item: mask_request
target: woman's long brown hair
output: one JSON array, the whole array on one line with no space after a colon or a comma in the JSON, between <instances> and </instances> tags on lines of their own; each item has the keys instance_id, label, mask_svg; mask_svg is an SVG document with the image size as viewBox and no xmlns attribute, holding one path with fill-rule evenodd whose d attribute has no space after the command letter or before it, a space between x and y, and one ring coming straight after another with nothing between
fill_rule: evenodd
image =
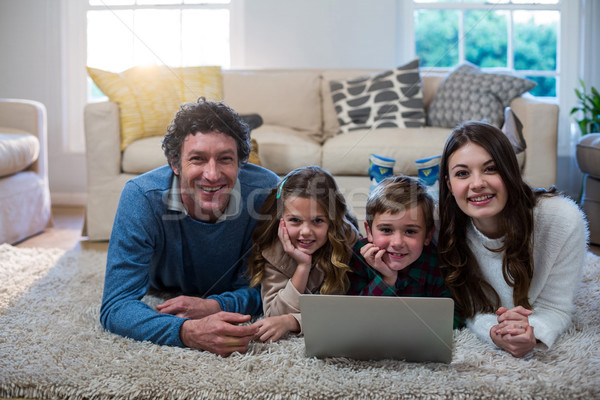
<instances>
[{"instance_id":1,"label":"woman's long brown hair","mask_svg":"<svg viewBox=\"0 0 600 400\"><path fill-rule=\"evenodd\" d=\"M513 303L531 309L528 294L534 270L533 253L533 236L534 232L533 209L537 201L537 197L543 193L554 194L555 190L534 192L522 179L516 156L508 139L500 129L482 122L470 121L455 128L446 142L440 165L440 185L439 200L440 230L438 244L438 250L447 285L465 318L470 318L479 312L494 313L500 305L499 295L483 277L481 270L466 240L466 230L471 220L458 206L448 186L449 180L449 157L457 150L468 143L474 143L485 149L491 156L504 183L508 195L507 203L503 209L500 228L504 235L504 244L500 248L488 250L496 252L504 251L502 269L504 279L513 289Z\"/></svg>"},{"instance_id":2,"label":"woman's long brown hair","mask_svg":"<svg viewBox=\"0 0 600 400\"><path fill-rule=\"evenodd\" d=\"M250 286L255 286L260 284L263 278L266 261L262 254L263 250L272 246L279 240L278 233L279 222L283 214L285 201L291 197L298 197L315 199L329 217L328 240L313 256L313 262L319 265L326 275L320 290L321 294L345 294L349 285L347 274L350 269L348 265L352 256L352 247L358 238L358 234L347 208L345 200L340 192L334 179L328 172L316 166L311 166L296 169L283 178L279 185L270 192L262 206L260 213L263 219L259 221L253 235L253 250L248 259L248 271L250 275Z\"/></svg>"}]
</instances>

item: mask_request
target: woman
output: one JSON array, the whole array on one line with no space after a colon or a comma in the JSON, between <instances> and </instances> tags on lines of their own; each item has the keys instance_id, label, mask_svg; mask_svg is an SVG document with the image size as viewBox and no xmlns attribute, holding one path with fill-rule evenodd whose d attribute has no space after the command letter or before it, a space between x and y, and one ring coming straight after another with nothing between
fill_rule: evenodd
<instances>
[{"instance_id":1,"label":"woman","mask_svg":"<svg viewBox=\"0 0 600 400\"><path fill-rule=\"evenodd\" d=\"M522 179L516 157L509 141L500 129L482 122L468 122L454 129L446 143L440 165L440 222L439 249L441 264L445 269L446 282L467 321L467 326L483 339L491 342L518 358L527 354L540 342L549 349L570 324L574 297L580 278L587 246L587 232L585 220L577 205L567 198L557 194L555 189L533 191Z\"/></svg>"}]
</instances>

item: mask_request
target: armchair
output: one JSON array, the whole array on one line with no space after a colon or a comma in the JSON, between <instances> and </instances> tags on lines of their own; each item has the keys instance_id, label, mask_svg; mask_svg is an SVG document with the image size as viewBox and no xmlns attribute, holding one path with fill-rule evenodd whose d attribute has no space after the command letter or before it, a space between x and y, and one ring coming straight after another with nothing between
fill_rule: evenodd
<instances>
[{"instance_id":1,"label":"armchair","mask_svg":"<svg viewBox=\"0 0 600 400\"><path fill-rule=\"evenodd\" d=\"M0 243L14 244L45 229L51 221L51 213L47 166L47 133L46 110L44 104L34 101L28 100L0 98Z\"/></svg>"}]
</instances>

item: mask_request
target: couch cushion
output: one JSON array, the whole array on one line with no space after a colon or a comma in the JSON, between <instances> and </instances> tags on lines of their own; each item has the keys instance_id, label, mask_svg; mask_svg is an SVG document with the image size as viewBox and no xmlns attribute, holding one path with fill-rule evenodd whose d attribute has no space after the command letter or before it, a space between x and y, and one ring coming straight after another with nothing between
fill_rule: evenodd
<instances>
[{"instance_id":1,"label":"couch cushion","mask_svg":"<svg viewBox=\"0 0 600 400\"><path fill-rule=\"evenodd\" d=\"M122 169L124 173L139 174L144 173L168 163L162 149L162 141L164 136L160 136L152 136L139 139L133 142L123 151L122 162Z\"/></svg>"},{"instance_id":2,"label":"couch cushion","mask_svg":"<svg viewBox=\"0 0 600 400\"><path fill-rule=\"evenodd\" d=\"M265 70L249 71L241 71L229 70L223 72L223 79L224 101L239 113L244 114L257 113L263 118L264 124L293 128L301 131L306 135L320 140L322 123L320 103L320 73L313 71L282 72Z\"/></svg>"},{"instance_id":3,"label":"couch cushion","mask_svg":"<svg viewBox=\"0 0 600 400\"><path fill-rule=\"evenodd\" d=\"M394 174L401 173L416 176L417 172L415 160L438 155L442 153L444 144L451 130L446 128L434 127L425 127L423 128L385 128L374 130L353 131L330 138L323 144L323 167L335 175L368 175L369 157L372 153L395 159Z\"/></svg>"},{"instance_id":4,"label":"couch cushion","mask_svg":"<svg viewBox=\"0 0 600 400\"><path fill-rule=\"evenodd\" d=\"M452 128L467 120L485 120L498 128L502 127L504 111L512 99L526 92L534 87L536 83L530 80L504 74L487 73L483 72L475 65L466 62L453 70L440 85L427 112L427 125Z\"/></svg>"},{"instance_id":5,"label":"couch cushion","mask_svg":"<svg viewBox=\"0 0 600 400\"><path fill-rule=\"evenodd\" d=\"M262 166L278 174L283 175L296 168L312 165L321 165L321 147L320 142L307 135L306 132L297 131L286 127L270 125L266 124L252 131L252 136L258 143L260 151L260 158Z\"/></svg>"},{"instance_id":6,"label":"couch cushion","mask_svg":"<svg viewBox=\"0 0 600 400\"><path fill-rule=\"evenodd\" d=\"M220 67L212 66L172 68L165 66L151 66L149 67L134 67L120 73L116 73L88 67L88 73L102 92L112 101L119 105L121 121L121 149L123 150L134 141L141 138L165 134L167 127L183 102L196 102L199 96L203 96L210 100L222 100L222 85Z\"/></svg>"},{"instance_id":7,"label":"couch cushion","mask_svg":"<svg viewBox=\"0 0 600 400\"><path fill-rule=\"evenodd\" d=\"M6 128L0 127L0 177L10 175L16 173L25 169L38 159L40 148L40 144L37 137L24 131L10 128Z\"/></svg>"},{"instance_id":8,"label":"couch cushion","mask_svg":"<svg viewBox=\"0 0 600 400\"><path fill-rule=\"evenodd\" d=\"M362 129L377 129L387 127L422 127L425 122L425 115L422 86L419 71L419 58L393 70L385 71L374 75L342 80L330 80L331 93L340 127L339 133Z\"/></svg>"}]
</instances>

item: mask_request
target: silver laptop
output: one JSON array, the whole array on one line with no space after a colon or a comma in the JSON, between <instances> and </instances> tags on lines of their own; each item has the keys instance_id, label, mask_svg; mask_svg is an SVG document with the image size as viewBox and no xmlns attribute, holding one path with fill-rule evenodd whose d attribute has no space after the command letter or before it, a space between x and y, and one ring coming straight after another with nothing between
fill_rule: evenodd
<instances>
[{"instance_id":1,"label":"silver laptop","mask_svg":"<svg viewBox=\"0 0 600 400\"><path fill-rule=\"evenodd\" d=\"M454 301L448 298L352 296L332 295L312 295L306 294L300 296L300 304L303 330L307 356L320 358L331 357L344 357L363 360L396 359L414 362L451 362L453 345L453 323Z\"/></svg>"}]
</instances>

